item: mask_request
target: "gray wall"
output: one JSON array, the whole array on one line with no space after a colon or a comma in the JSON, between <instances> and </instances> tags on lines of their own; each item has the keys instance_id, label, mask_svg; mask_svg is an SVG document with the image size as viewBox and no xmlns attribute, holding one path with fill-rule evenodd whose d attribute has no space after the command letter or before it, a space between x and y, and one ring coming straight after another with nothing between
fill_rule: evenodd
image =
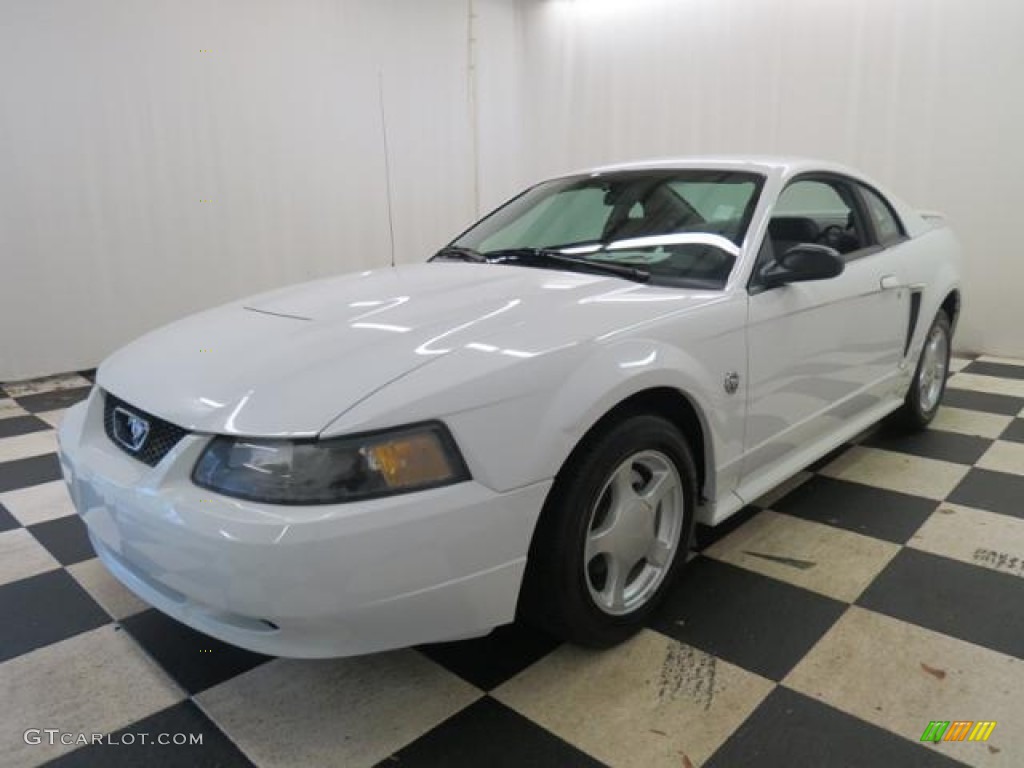
<instances>
[{"instance_id":1,"label":"gray wall","mask_svg":"<svg viewBox=\"0 0 1024 768\"><path fill-rule=\"evenodd\" d=\"M1024 216L1024 3L1014 0L535 0L526 4L524 83L530 127L525 152L536 175L636 157L715 152L796 153L848 163L873 176L916 207L944 212L962 239L968 255L966 307L956 343L961 349L1024 357L1024 252L1019 224Z\"/></svg>"},{"instance_id":2,"label":"gray wall","mask_svg":"<svg viewBox=\"0 0 1024 768\"><path fill-rule=\"evenodd\" d=\"M378 81L382 75L391 164L396 259L419 261L471 221L495 171L477 160L475 88L509 83L510 42L516 38L515 4L509 0L476 0L474 44L499 53L470 76L470 7L466 0L20 0L3 0L0 20L0 382L94 365L117 346L181 315L264 289L329 274L385 265L390 254ZM500 117L511 103L501 98L487 113ZM494 169L509 161L503 147Z\"/></svg>"}]
</instances>

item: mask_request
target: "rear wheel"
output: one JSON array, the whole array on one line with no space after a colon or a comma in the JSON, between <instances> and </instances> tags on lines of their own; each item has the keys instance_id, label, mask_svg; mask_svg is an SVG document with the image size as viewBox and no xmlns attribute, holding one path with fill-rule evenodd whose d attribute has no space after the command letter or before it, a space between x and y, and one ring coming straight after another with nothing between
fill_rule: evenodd
<instances>
[{"instance_id":1,"label":"rear wheel","mask_svg":"<svg viewBox=\"0 0 1024 768\"><path fill-rule=\"evenodd\" d=\"M950 320L944 311L939 311L925 339L921 354L913 380L900 414L901 420L906 427L916 430L924 429L932 420L938 411L945 390L950 358L951 340L951 331Z\"/></svg>"},{"instance_id":2,"label":"rear wheel","mask_svg":"<svg viewBox=\"0 0 1024 768\"><path fill-rule=\"evenodd\" d=\"M697 474L688 444L674 425L657 416L640 414L625 418L588 440L561 471L548 501L532 545L524 589L523 609L526 615L566 638L585 645L606 646L619 642L635 632L662 598L679 564L685 559L693 524Z\"/></svg>"}]
</instances>

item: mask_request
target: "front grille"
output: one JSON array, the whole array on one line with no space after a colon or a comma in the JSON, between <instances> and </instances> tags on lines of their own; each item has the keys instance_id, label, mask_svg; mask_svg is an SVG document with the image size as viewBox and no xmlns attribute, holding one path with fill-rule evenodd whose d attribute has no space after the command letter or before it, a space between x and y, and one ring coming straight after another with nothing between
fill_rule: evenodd
<instances>
[{"instance_id":1,"label":"front grille","mask_svg":"<svg viewBox=\"0 0 1024 768\"><path fill-rule=\"evenodd\" d=\"M104 414L104 429L110 441L126 453L150 466L156 466L161 460L189 431L145 412L128 404L109 393L105 393ZM121 440L115 430L115 410L119 408L145 420L149 426L148 433L135 451L127 444Z\"/></svg>"}]
</instances>

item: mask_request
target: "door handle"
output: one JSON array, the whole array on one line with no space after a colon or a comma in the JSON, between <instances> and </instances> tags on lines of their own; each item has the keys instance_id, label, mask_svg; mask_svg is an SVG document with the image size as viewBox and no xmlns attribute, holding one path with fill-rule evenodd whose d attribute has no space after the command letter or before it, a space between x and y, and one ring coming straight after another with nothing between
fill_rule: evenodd
<instances>
[{"instance_id":1,"label":"door handle","mask_svg":"<svg viewBox=\"0 0 1024 768\"><path fill-rule=\"evenodd\" d=\"M886 290L895 289L903 287L899 279L896 275L889 274L881 277L880 284L881 289Z\"/></svg>"}]
</instances>

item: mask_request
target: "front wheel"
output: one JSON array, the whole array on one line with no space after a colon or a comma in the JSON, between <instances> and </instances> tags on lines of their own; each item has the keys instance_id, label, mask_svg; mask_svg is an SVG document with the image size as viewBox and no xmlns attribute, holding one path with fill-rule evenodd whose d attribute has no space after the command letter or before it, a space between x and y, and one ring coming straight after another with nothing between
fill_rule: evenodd
<instances>
[{"instance_id":1,"label":"front wheel","mask_svg":"<svg viewBox=\"0 0 1024 768\"><path fill-rule=\"evenodd\" d=\"M951 340L951 331L950 320L944 311L939 311L925 339L916 371L900 414L903 424L911 429L918 430L923 429L932 421L938 410L945 390L950 358Z\"/></svg>"},{"instance_id":2,"label":"front wheel","mask_svg":"<svg viewBox=\"0 0 1024 768\"><path fill-rule=\"evenodd\" d=\"M696 495L696 472L688 443L673 424L654 415L639 414L624 419L588 440L560 473L539 524L530 555L524 591L524 613L569 640L602 648L625 639L638 629L663 596L679 564L685 560L693 524Z\"/></svg>"}]
</instances>

